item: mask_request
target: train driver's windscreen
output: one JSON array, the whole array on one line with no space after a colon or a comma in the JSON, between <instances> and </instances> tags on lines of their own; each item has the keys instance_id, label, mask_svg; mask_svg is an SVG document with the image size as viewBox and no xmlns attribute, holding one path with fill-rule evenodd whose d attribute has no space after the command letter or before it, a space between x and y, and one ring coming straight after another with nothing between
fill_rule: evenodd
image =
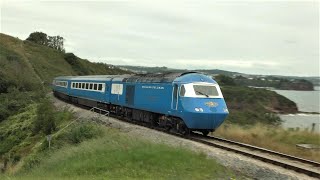
<instances>
[{"instance_id":1,"label":"train driver's windscreen","mask_svg":"<svg viewBox=\"0 0 320 180\"><path fill-rule=\"evenodd\" d=\"M194 90L196 95L212 96L219 96L219 94L217 88L214 86L198 85L193 85Z\"/></svg>"},{"instance_id":2,"label":"train driver's windscreen","mask_svg":"<svg viewBox=\"0 0 320 180\"><path fill-rule=\"evenodd\" d=\"M218 85L197 84L196 84L190 83L191 84L187 84L181 85L180 92L180 96L185 97L197 97L201 98L205 97L216 98L222 98L222 95Z\"/></svg>"}]
</instances>

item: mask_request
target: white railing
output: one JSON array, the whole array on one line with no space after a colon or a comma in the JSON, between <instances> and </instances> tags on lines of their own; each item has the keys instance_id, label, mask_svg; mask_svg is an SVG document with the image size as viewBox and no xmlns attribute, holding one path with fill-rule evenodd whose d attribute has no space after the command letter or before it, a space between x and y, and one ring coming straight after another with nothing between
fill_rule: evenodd
<instances>
[{"instance_id":1,"label":"white railing","mask_svg":"<svg viewBox=\"0 0 320 180\"><path fill-rule=\"evenodd\" d=\"M106 110L96 107L94 107L90 109L90 111L95 112L97 112L94 110L97 110L98 111L100 116L107 116L108 117L108 121L109 119L110 112Z\"/></svg>"}]
</instances>

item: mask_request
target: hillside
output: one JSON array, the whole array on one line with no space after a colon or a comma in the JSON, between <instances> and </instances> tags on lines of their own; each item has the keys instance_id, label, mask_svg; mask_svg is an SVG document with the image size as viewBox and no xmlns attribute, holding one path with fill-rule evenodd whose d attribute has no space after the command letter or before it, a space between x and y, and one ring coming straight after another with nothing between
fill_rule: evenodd
<instances>
[{"instance_id":1,"label":"hillside","mask_svg":"<svg viewBox=\"0 0 320 180\"><path fill-rule=\"evenodd\" d=\"M71 53L64 53L60 51L28 41L24 41L4 34L0 34L0 171L7 171L8 164L15 164L28 155L33 151L35 144L42 140L46 135L56 130L60 121L65 121L70 120L69 115L64 112L59 113L51 109L45 98L50 89L50 85L54 77L65 75L114 74L132 73L120 69L113 66L101 63L92 63L87 60L78 57Z\"/></svg>"},{"instance_id":2,"label":"hillside","mask_svg":"<svg viewBox=\"0 0 320 180\"><path fill-rule=\"evenodd\" d=\"M130 73L130 72L122 70L111 65L100 63L93 63L75 56L71 53L64 53L56 50L49 47L40 45L29 41L23 41L19 39L0 33L0 93L7 92L9 87L15 87L21 90L32 90L37 89L43 84L48 85L54 77L64 75L79 75L112 74L119 74ZM68 61L69 58L73 61Z\"/></svg>"}]
</instances>

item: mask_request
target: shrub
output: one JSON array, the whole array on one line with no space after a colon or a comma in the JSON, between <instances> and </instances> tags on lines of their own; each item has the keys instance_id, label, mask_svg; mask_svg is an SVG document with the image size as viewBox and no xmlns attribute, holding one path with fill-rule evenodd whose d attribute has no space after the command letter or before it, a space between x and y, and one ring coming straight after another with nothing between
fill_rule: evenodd
<instances>
[{"instance_id":1,"label":"shrub","mask_svg":"<svg viewBox=\"0 0 320 180\"><path fill-rule=\"evenodd\" d=\"M94 138L99 136L102 135L102 129L97 126L96 126L92 124L77 124L67 135L68 139L71 143L76 144L83 142L85 140Z\"/></svg>"},{"instance_id":2,"label":"shrub","mask_svg":"<svg viewBox=\"0 0 320 180\"><path fill-rule=\"evenodd\" d=\"M55 122L53 106L49 100L45 98L42 101L38 106L37 111L37 117L34 123L33 133L37 133L41 131L47 135L52 133L56 128L56 124Z\"/></svg>"}]
</instances>

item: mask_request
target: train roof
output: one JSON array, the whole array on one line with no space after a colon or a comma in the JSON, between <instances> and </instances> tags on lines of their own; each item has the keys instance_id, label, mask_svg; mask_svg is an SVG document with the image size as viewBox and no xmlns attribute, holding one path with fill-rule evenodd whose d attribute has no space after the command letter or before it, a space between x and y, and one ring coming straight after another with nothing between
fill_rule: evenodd
<instances>
[{"instance_id":1,"label":"train roof","mask_svg":"<svg viewBox=\"0 0 320 180\"><path fill-rule=\"evenodd\" d=\"M130 75L129 74L123 75L100 75L80 76L61 76L56 78L56 79L77 80L87 80L104 81L108 81L112 80L112 81L133 82L143 82L164 83L170 83L181 78L186 75L196 74L204 76L202 73L192 71L190 72L177 72L157 73L142 74Z\"/></svg>"}]
</instances>

